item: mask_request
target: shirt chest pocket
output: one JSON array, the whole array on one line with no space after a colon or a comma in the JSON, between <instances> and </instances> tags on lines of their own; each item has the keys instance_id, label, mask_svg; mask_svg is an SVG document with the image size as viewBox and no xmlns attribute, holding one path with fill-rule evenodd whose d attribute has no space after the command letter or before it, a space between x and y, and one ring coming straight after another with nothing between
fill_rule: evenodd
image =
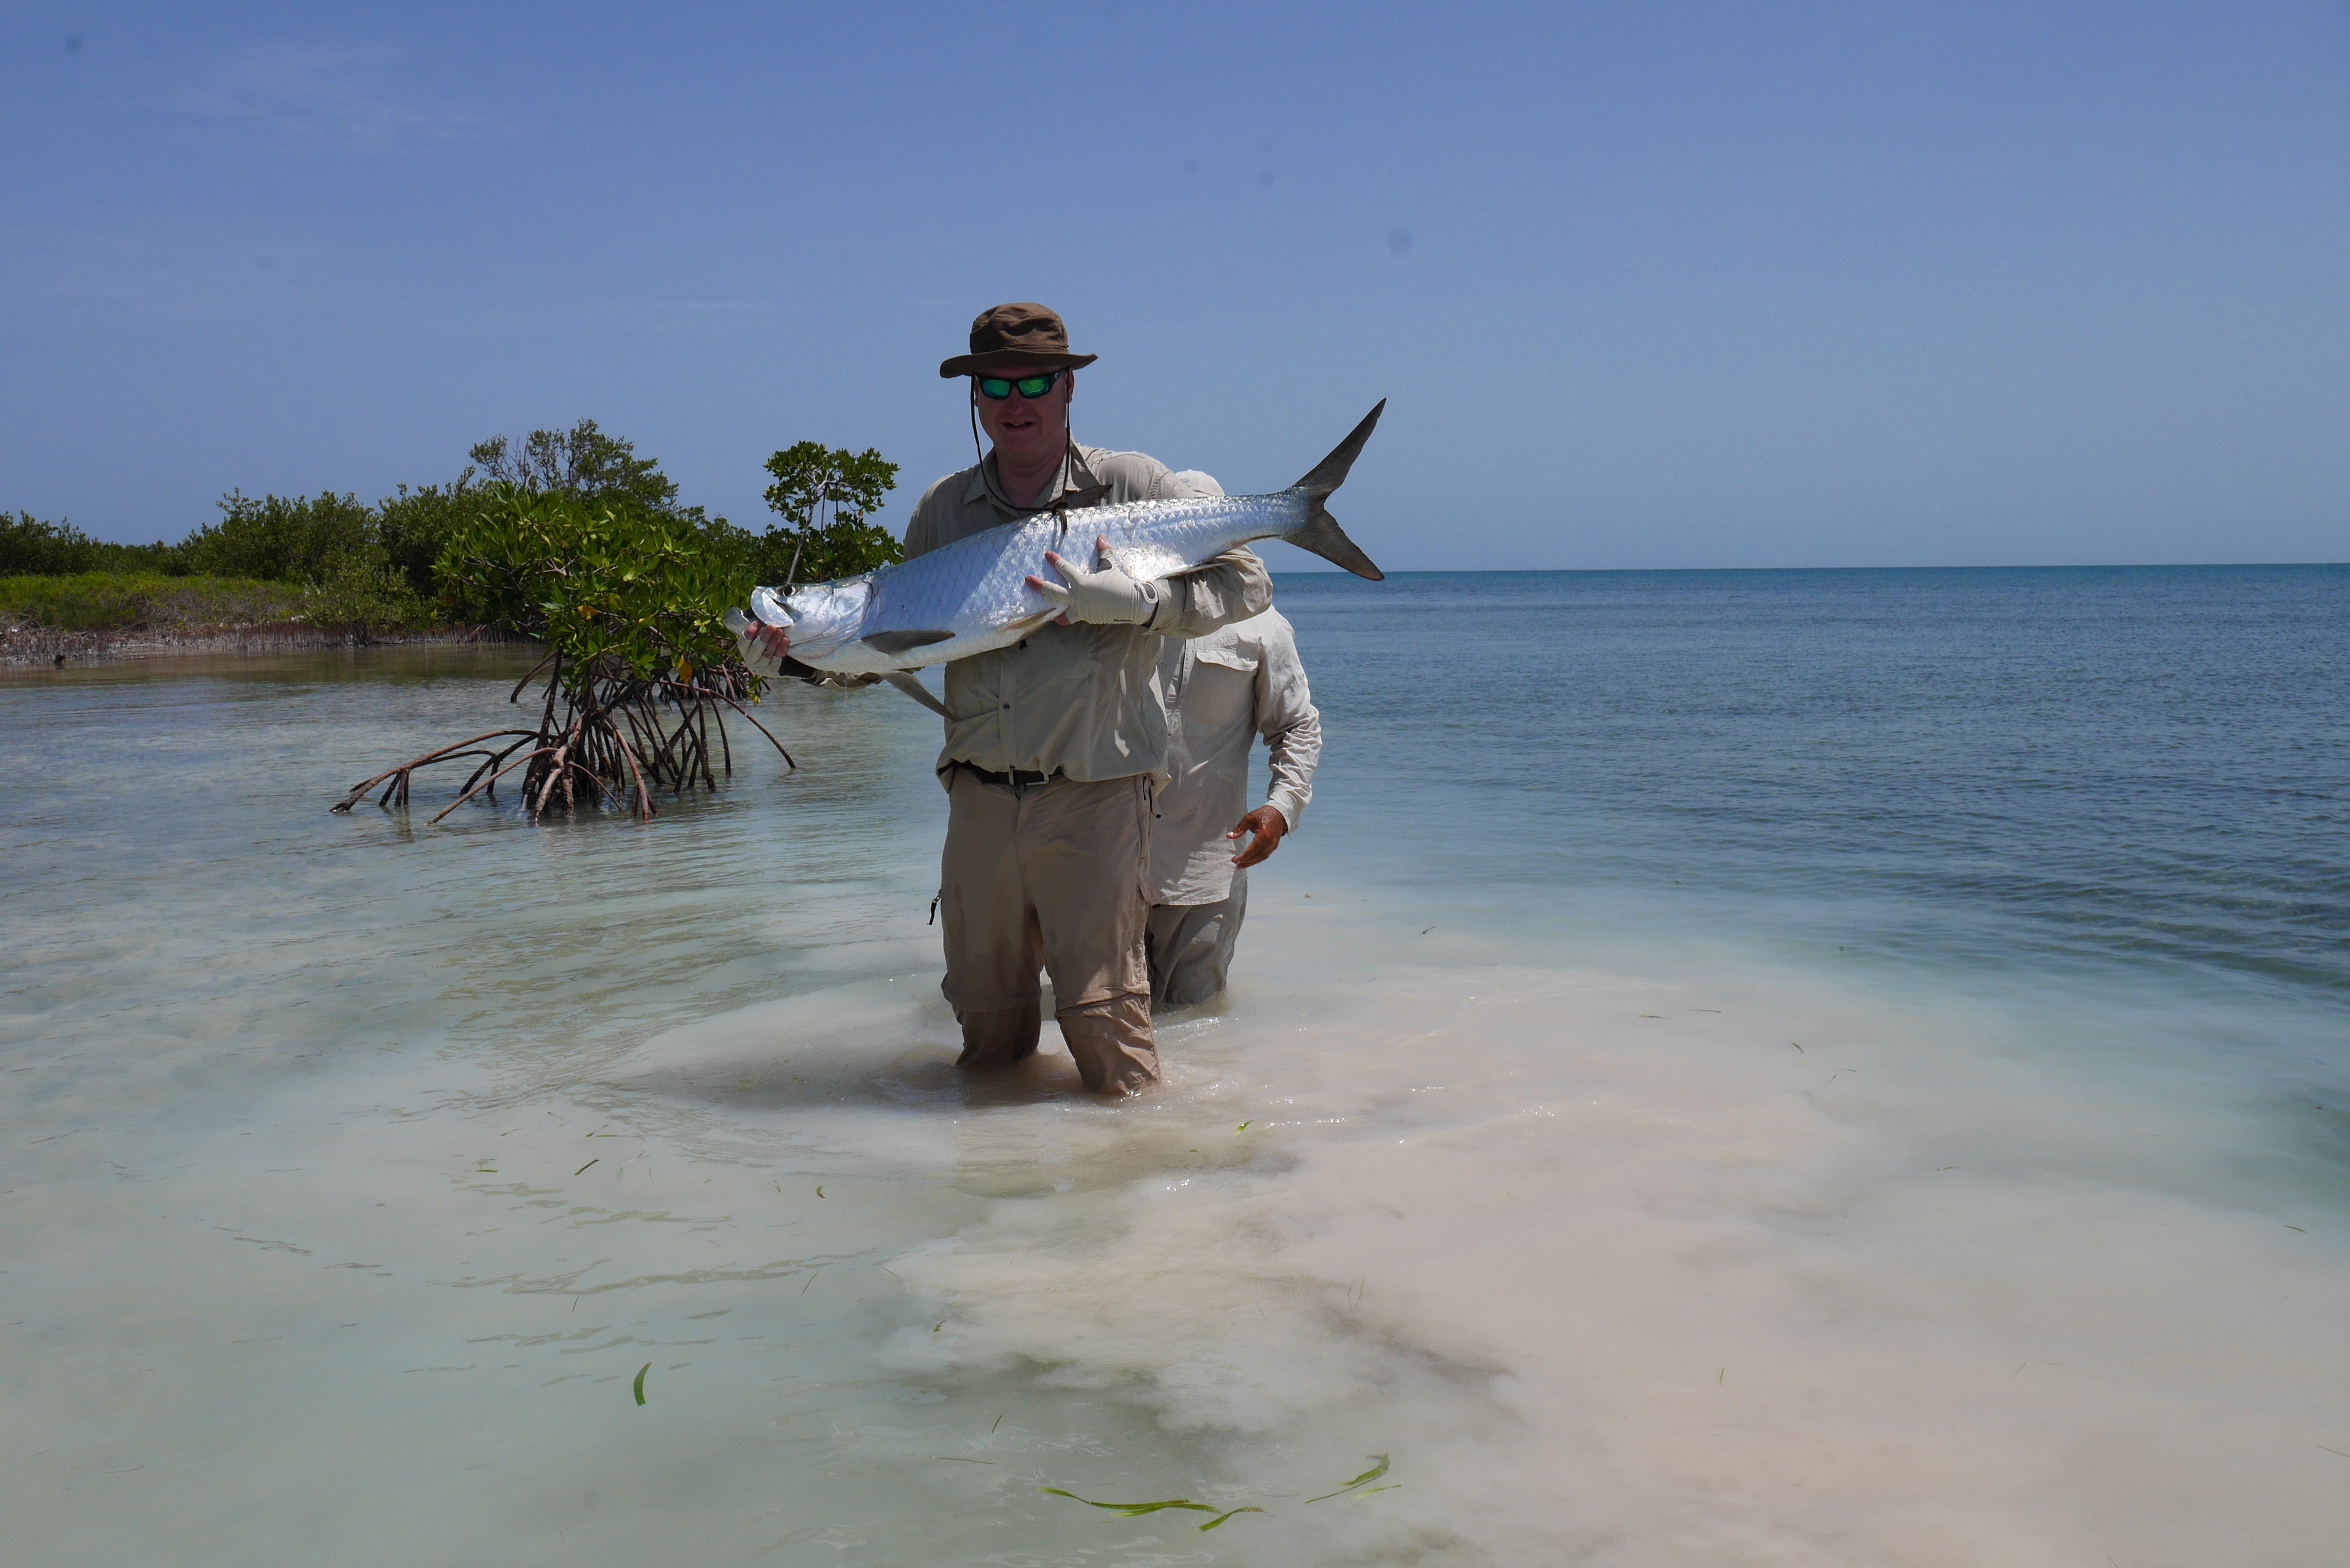
<instances>
[{"instance_id":1,"label":"shirt chest pocket","mask_svg":"<svg viewBox=\"0 0 2350 1568\"><path fill-rule=\"evenodd\" d=\"M1254 677L1260 660L1243 654L1222 649L1198 656L1180 705L1187 719L1206 726L1221 726L1246 720L1253 715Z\"/></svg>"},{"instance_id":2,"label":"shirt chest pocket","mask_svg":"<svg viewBox=\"0 0 2350 1568\"><path fill-rule=\"evenodd\" d=\"M1047 626L1032 633L1007 654L1022 682L1040 688L1066 683L1090 682L1105 666L1100 633L1107 628L1086 626L1065 628Z\"/></svg>"}]
</instances>

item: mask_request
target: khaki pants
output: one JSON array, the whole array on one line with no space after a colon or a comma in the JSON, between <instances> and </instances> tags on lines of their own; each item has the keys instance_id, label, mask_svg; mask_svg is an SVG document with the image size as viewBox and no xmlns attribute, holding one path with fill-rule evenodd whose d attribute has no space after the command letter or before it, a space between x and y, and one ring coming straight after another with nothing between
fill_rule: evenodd
<instances>
[{"instance_id":1,"label":"khaki pants","mask_svg":"<svg viewBox=\"0 0 2350 1568\"><path fill-rule=\"evenodd\" d=\"M1207 905L1155 905L1149 912L1147 951L1154 1008L1187 1006L1207 1002L1225 989L1227 974L1244 917L1246 898L1246 872L1235 871L1228 898Z\"/></svg>"},{"instance_id":2,"label":"khaki pants","mask_svg":"<svg viewBox=\"0 0 2350 1568\"><path fill-rule=\"evenodd\" d=\"M1159 1080L1145 954L1150 805L1146 776L1087 783L1056 778L1041 784L1013 787L990 784L958 767L951 776L949 825L941 865L941 909L946 966L942 990L963 1029L962 1066L977 1068L1014 1063L1035 1050L1041 1025L1040 968L1053 978L1058 1024L1088 1091L1111 1094L1135 1093Z\"/></svg>"}]
</instances>

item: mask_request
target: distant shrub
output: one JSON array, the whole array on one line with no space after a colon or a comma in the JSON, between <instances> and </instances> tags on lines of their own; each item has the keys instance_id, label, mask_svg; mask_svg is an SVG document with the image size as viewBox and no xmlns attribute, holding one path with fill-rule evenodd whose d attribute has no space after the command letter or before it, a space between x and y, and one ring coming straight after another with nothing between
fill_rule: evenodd
<instances>
[{"instance_id":1,"label":"distant shrub","mask_svg":"<svg viewBox=\"0 0 2350 1568\"><path fill-rule=\"evenodd\" d=\"M582 500L626 502L639 511L702 524L706 521L702 508L677 505L678 485L660 472L656 459L636 457L631 441L605 435L593 420L582 419L569 431L536 431L517 445L502 436L475 444L468 453L490 483L518 492L561 494Z\"/></svg>"},{"instance_id":2,"label":"distant shrub","mask_svg":"<svg viewBox=\"0 0 2350 1568\"><path fill-rule=\"evenodd\" d=\"M678 486L625 441L583 419L567 431L536 430L518 442L501 436L474 445L470 465L450 484L403 485L371 507L351 493L251 497L234 490L218 503L221 515L176 545L129 545L94 540L68 523L0 514L0 574L76 579L52 592L17 594L49 627L137 626L166 614L173 624L226 624L233 619L217 583L282 585L255 618L301 618L323 626L394 629L433 624L436 601L469 619L548 637L591 663L608 656L643 680L655 664L741 670L713 618L758 583L810 582L849 576L901 558L897 539L865 520L893 485L898 469L871 450L859 453L804 441L770 458L767 502L785 521L759 536L677 501ZM180 609L160 609L151 580L164 576L216 585L180 596ZM494 589L497 570L518 583L552 561L587 576L545 576L519 598ZM639 617L631 637L608 640L611 620L586 626L618 608ZM676 607L680 624L656 632L650 618L662 604ZM139 586L83 579L108 573L134 575Z\"/></svg>"},{"instance_id":3,"label":"distant shrub","mask_svg":"<svg viewBox=\"0 0 2350 1568\"><path fill-rule=\"evenodd\" d=\"M322 580L304 586L301 593L301 618L318 626L364 630L416 630L439 622L429 601L415 592L405 575L381 558L380 550L375 557L349 556L339 558Z\"/></svg>"},{"instance_id":4,"label":"distant shrub","mask_svg":"<svg viewBox=\"0 0 2350 1568\"><path fill-rule=\"evenodd\" d=\"M35 574L61 575L94 570L100 545L68 522L50 524L20 511L13 520L0 514L0 575Z\"/></svg>"},{"instance_id":5,"label":"distant shrub","mask_svg":"<svg viewBox=\"0 0 2350 1568\"><path fill-rule=\"evenodd\" d=\"M46 523L20 511L13 519L0 513L0 575L69 575L92 572L136 572L182 574L186 570L177 546L159 543L143 546L94 540L67 522Z\"/></svg>"},{"instance_id":6,"label":"distant shrub","mask_svg":"<svg viewBox=\"0 0 2350 1568\"><path fill-rule=\"evenodd\" d=\"M65 575L108 571L199 575L307 585L341 610L375 614L406 613L381 576L385 568L396 574L417 601L430 601L440 591L433 569L452 535L482 514L485 494L495 489L612 501L679 522L747 556L754 541L699 508L677 504L677 485L628 441L604 434L590 419L565 431L536 431L517 443L499 436L473 447L473 462L449 484L401 485L373 507L361 504L354 493L250 497L233 490L218 503L221 515L175 545L130 545L95 540L68 523L0 514L0 574Z\"/></svg>"},{"instance_id":7,"label":"distant shrub","mask_svg":"<svg viewBox=\"0 0 2350 1568\"><path fill-rule=\"evenodd\" d=\"M451 539L463 526L480 515L489 488L473 483L474 471L470 468L450 485L399 486L395 494L386 497L377 508L378 535L390 566L400 575L412 593L428 600L440 591L433 567Z\"/></svg>"},{"instance_id":8,"label":"distant shrub","mask_svg":"<svg viewBox=\"0 0 2350 1568\"><path fill-rule=\"evenodd\" d=\"M321 583L354 560L369 565L381 554L374 513L350 495L286 498L273 494L255 499L234 491L219 503L223 517L193 534L179 547L191 570L203 574L296 583Z\"/></svg>"},{"instance_id":9,"label":"distant shrub","mask_svg":"<svg viewBox=\"0 0 2350 1568\"><path fill-rule=\"evenodd\" d=\"M190 575L190 569L179 546L161 542L143 545L95 541L92 570L120 573L147 573L182 576Z\"/></svg>"},{"instance_id":10,"label":"distant shrub","mask_svg":"<svg viewBox=\"0 0 2350 1568\"><path fill-rule=\"evenodd\" d=\"M286 498L272 494L256 499L234 492L221 503L222 519L192 535L180 551L193 568L216 576L253 578L301 586L301 618L318 625L359 629L408 629L433 620L427 599L386 548L382 514L349 494ZM435 514L446 510L442 494L403 493L390 504L400 507L400 542L411 560L429 536L437 548L449 528Z\"/></svg>"},{"instance_id":11,"label":"distant shrub","mask_svg":"<svg viewBox=\"0 0 2350 1568\"><path fill-rule=\"evenodd\" d=\"M100 573L68 575L13 576L0 579L0 615L43 628L71 630L179 629L294 620L304 614L304 594L299 587L284 584L149 573Z\"/></svg>"}]
</instances>

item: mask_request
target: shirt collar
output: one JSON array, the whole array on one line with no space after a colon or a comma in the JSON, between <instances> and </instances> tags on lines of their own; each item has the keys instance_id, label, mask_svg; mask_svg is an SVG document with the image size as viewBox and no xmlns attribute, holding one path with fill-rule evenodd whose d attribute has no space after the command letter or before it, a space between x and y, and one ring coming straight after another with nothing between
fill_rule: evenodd
<instances>
[{"instance_id":1,"label":"shirt collar","mask_svg":"<svg viewBox=\"0 0 2350 1568\"><path fill-rule=\"evenodd\" d=\"M962 490L962 502L966 507L985 504L1006 520L1026 516L1046 509L1066 493L1097 488L1101 483L1091 462L1100 451L1072 444L1070 460L1057 474L1053 486L1039 506L1029 512L1008 508L989 493L991 481L1000 493L1002 483L994 452L991 449L980 464L974 466Z\"/></svg>"}]
</instances>

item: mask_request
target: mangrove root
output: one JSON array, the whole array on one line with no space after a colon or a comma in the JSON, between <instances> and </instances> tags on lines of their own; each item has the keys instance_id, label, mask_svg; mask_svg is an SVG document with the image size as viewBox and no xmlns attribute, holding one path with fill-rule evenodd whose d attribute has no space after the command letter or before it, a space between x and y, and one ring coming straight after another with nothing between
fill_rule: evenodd
<instances>
[{"instance_id":1,"label":"mangrove root","mask_svg":"<svg viewBox=\"0 0 2350 1568\"><path fill-rule=\"evenodd\" d=\"M718 776L733 770L725 719L730 711L760 732L792 768L796 764L778 740L743 706L754 693L752 676L739 666L646 678L609 657L567 663L561 652L552 652L517 683L508 700L519 704L526 689L543 674L546 687L536 728L503 728L434 750L357 784L331 810L344 814L380 786L380 807L403 810L409 804L412 775L421 769L473 758L474 765L454 800L430 819L435 824L477 794L494 800L499 783L520 769L519 795L530 819L608 805L630 808L641 822L654 817L656 794L717 787Z\"/></svg>"}]
</instances>

